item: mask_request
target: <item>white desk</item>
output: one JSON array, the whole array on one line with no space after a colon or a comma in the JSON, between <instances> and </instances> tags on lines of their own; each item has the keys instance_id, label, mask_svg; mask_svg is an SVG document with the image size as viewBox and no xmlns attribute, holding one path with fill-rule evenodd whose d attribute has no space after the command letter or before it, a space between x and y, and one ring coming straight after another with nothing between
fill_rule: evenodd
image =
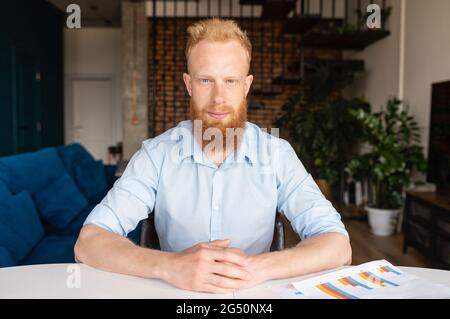
<instances>
[{"instance_id":1,"label":"white desk","mask_svg":"<svg viewBox=\"0 0 450 319\"><path fill-rule=\"evenodd\" d=\"M266 282L256 287L239 291L234 294L212 294L187 291L178 289L160 280L147 279L111 273L98 270L83 264L50 264L41 265L0 268L0 298L80 298L127 298L140 299L144 298L175 299L219 298L224 299L240 298L255 299L276 299L280 297L267 287L279 283L287 283L310 277L321 273L299 277ZM450 287L450 271L410 267L397 267L404 271L436 283L440 283ZM79 279L80 287L69 288L68 283L73 286L78 282L74 279L76 274L80 274ZM70 267L80 267L75 269Z\"/></svg>"}]
</instances>

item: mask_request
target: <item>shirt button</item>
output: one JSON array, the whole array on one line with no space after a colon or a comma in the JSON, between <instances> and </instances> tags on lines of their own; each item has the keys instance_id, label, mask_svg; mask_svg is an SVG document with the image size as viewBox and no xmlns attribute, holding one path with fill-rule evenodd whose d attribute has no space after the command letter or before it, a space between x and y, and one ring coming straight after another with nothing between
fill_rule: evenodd
<instances>
[{"instance_id":1,"label":"shirt button","mask_svg":"<svg viewBox=\"0 0 450 319\"><path fill-rule=\"evenodd\" d=\"M216 204L214 207L214 210L218 210L219 208L218 204L217 206Z\"/></svg>"}]
</instances>

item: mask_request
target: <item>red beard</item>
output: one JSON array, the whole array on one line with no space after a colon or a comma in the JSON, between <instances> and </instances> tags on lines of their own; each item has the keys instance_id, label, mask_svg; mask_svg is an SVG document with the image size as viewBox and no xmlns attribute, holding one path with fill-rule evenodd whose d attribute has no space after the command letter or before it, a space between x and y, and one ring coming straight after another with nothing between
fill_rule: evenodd
<instances>
[{"instance_id":1,"label":"red beard","mask_svg":"<svg viewBox=\"0 0 450 319\"><path fill-rule=\"evenodd\" d=\"M216 128L220 129L225 138L226 130L228 128L244 128L247 117L247 102L244 98L236 112L232 107L226 105L224 106L213 106L205 108L198 107L191 98L190 103L190 117L192 121L197 120L202 120L202 133L209 128ZM220 112L228 112L230 113L227 118L223 120L219 119L215 119L208 115L207 111Z\"/></svg>"},{"instance_id":2,"label":"red beard","mask_svg":"<svg viewBox=\"0 0 450 319\"><path fill-rule=\"evenodd\" d=\"M217 128L222 132L223 142L223 147L225 148L227 129L232 129L232 131L237 132L239 128L243 129L247 120L247 102L244 98L236 111L231 107L227 105L221 106L211 106L204 108L199 107L191 98L190 103L190 117L193 124L195 120L200 120L202 127L202 137L205 137L205 131L210 128ZM226 119L216 119L211 117L207 112L230 112ZM240 142L240 137L235 136L233 139L233 148L236 148ZM202 141L202 149L208 141Z\"/></svg>"}]
</instances>

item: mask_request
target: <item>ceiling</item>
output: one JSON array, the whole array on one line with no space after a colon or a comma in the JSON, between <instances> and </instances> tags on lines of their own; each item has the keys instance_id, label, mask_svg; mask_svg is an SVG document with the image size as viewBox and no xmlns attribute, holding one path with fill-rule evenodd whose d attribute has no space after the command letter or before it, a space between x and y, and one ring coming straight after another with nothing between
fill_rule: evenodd
<instances>
[{"instance_id":1,"label":"ceiling","mask_svg":"<svg viewBox=\"0 0 450 319\"><path fill-rule=\"evenodd\" d=\"M90 27L121 27L121 4L122 0L50 0L46 0L64 12L66 12L67 5L75 3L79 5L81 9L81 26Z\"/></svg>"}]
</instances>

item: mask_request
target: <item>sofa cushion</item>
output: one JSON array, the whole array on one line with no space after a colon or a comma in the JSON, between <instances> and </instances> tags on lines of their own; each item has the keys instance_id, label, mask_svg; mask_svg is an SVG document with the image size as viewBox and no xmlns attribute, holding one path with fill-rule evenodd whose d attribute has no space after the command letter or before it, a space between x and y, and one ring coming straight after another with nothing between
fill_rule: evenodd
<instances>
[{"instance_id":1,"label":"sofa cushion","mask_svg":"<svg viewBox=\"0 0 450 319\"><path fill-rule=\"evenodd\" d=\"M56 228L51 225L44 224L45 233L55 235L69 235L78 237L80 231L82 227L85 220L90 213L97 204L93 204L86 207L79 213L77 215L68 225L63 228Z\"/></svg>"},{"instance_id":2,"label":"sofa cushion","mask_svg":"<svg viewBox=\"0 0 450 319\"><path fill-rule=\"evenodd\" d=\"M77 237L73 236L68 236L48 235L41 240L24 259L20 260L19 263L21 265L42 264L57 263L75 263L74 254L74 247Z\"/></svg>"},{"instance_id":3,"label":"sofa cushion","mask_svg":"<svg viewBox=\"0 0 450 319\"><path fill-rule=\"evenodd\" d=\"M23 258L39 241L44 235L44 230L30 195L25 190L17 195L11 197L7 200L0 203L0 246L2 246L9 249L12 254L18 259Z\"/></svg>"},{"instance_id":4,"label":"sofa cushion","mask_svg":"<svg viewBox=\"0 0 450 319\"><path fill-rule=\"evenodd\" d=\"M114 165L106 164L108 165L104 165L105 170L105 174L107 182L107 188L108 190L112 187L115 182L115 181L120 177L115 175L117 167L118 166Z\"/></svg>"},{"instance_id":5,"label":"sofa cushion","mask_svg":"<svg viewBox=\"0 0 450 319\"><path fill-rule=\"evenodd\" d=\"M106 179L104 166L101 160L88 163L81 163L76 166L75 171L75 179L79 187L83 194L84 194L91 204L99 201L98 196L104 194L107 187L107 183Z\"/></svg>"},{"instance_id":6,"label":"sofa cushion","mask_svg":"<svg viewBox=\"0 0 450 319\"><path fill-rule=\"evenodd\" d=\"M2 267L6 267L15 266L17 265L17 261L13 255L10 250L4 247L0 246L0 268Z\"/></svg>"},{"instance_id":7,"label":"sofa cushion","mask_svg":"<svg viewBox=\"0 0 450 319\"><path fill-rule=\"evenodd\" d=\"M0 247L8 251L12 256L13 260L18 260L22 258L27 255L32 248L32 245L28 243L16 232L10 226L3 222L3 221L0 215ZM2 210L0 207L0 214L2 214Z\"/></svg>"},{"instance_id":8,"label":"sofa cushion","mask_svg":"<svg viewBox=\"0 0 450 319\"><path fill-rule=\"evenodd\" d=\"M9 190L2 180L0 180L0 203L5 201L11 197L11 194Z\"/></svg>"},{"instance_id":9,"label":"sofa cushion","mask_svg":"<svg viewBox=\"0 0 450 319\"><path fill-rule=\"evenodd\" d=\"M42 219L56 228L63 228L70 223L83 208L87 206L88 203L86 199L74 183L68 174L65 174L57 180L41 190L34 195L35 202Z\"/></svg>"},{"instance_id":10,"label":"sofa cushion","mask_svg":"<svg viewBox=\"0 0 450 319\"><path fill-rule=\"evenodd\" d=\"M66 170L75 182L76 167L81 164L86 164L95 162L95 159L91 155L81 144L77 143L72 143L74 144L65 145L57 147L57 151L66 169Z\"/></svg>"},{"instance_id":11,"label":"sofa cushion","mask_svg":"<svg viewBox=\"0 0 450 319\"><path fill-rule=\"evenodd\" d=\"M9 188L11 192L15 194L25 190L32 194L43 188L49 183L53 182L66 173L64 166L55 148L46 148L38 151L0 158L0 179L4 181Z\"/></svg>"},{"instance_id":12,"label":"sofa cushion","mask_svg":"<svg viewBox=\"0 0 450 319\"><path fill-rule=\"evenodd\" d=\"M68 235L74 235L78 237L80 231L83 226L84 222L93 209L96 205L97 204L93 204L88 206L79 213L75 219L71 221L71 222L67 227L64 233Z\"/></svg>"},{"instance_id":13,"label":"sofa cushion","mask_svg":"<svg viewBox=\"0 0 450 319\"><path fill-rule=\"evenodd\" d=\"M91 196L91 200L90 203L93 204L97 204L101 202L102 200L107 194L109 190L107 188L106 190L92 197Z\"/></svg>"}]
</instances>

